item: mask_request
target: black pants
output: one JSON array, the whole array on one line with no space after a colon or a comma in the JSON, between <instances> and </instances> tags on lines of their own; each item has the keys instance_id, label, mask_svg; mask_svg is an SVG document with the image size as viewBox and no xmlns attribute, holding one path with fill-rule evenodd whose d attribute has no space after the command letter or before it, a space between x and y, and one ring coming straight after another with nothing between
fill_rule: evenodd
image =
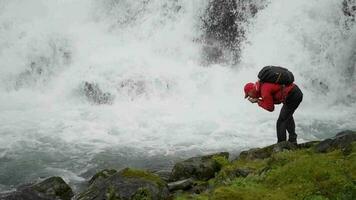
<instances>
[{"instance_id":1,"label":"black pants","mask_svg":"<svg viewBox=\"0 0 356 200\"><path fill-rule=\"evenodd\" d=\"M289 133L289 137L288 141L294 143L298 142L297 141L297 135L295 132L295 124L294 120L293 115L296 109L297 109L303 98L303 94L297 85L295 85L295 87L291 90L286 99L280 112L279 117L277 121L277 134L278 142L286 141L286 129Z\"/></svg>"}]
</instances>

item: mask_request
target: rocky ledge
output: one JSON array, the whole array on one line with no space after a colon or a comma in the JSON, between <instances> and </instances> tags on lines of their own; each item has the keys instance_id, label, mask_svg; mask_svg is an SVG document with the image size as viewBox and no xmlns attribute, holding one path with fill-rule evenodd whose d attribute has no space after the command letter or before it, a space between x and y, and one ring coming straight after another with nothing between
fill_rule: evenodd
<instances>
[{"instance_id":1,"label":"rocky ledge","mask_svg":"<svg viewBox=\"0 0 356 200\"><path fill-rule=\"evenodd\" d=\"M114 169L105 169L95 174L88 182L88 187L80 193L75 195L69 186L59 177L52 177L40 182L19 187L16 191L0 194L0 199L7 200L25 200L29 199L50 200L67 200L71 199L80 200L160 200L171 199L182 200L189 199L206 200L210 199L217 200L250 200L260 199L273 200L288 199L321 200L333 199L348 200L356 199L356 131L344 131L331 138L321 141L314 141L296 145L288 142L284 142L262 148L256 148L241 152L235 160L229 161L229 154L225 152L191 158L175 164L172 171L159 171L153 172L128 168L118 171Z\"/></svg>"}]
</instances>

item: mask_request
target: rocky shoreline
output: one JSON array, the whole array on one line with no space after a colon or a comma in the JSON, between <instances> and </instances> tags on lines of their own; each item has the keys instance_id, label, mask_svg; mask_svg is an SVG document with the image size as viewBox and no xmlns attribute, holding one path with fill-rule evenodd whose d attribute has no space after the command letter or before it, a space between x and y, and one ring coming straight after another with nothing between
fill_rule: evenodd
<instances>
[{"instance_id":1,"label":"rocky shoreline","mask_svg":"<svg viewBox=\"0 0 356 200\"><path fill-rule=\"evenodd\" d=\"M190 199L301 199L356 199L356 131L343 131L334 137L321 141L316 141L295 145L289 142L285 142L261 148L256 148L241 152L237 159L229 161L229 153L225 152L191 158L175 164L172 170L151 171L128 168L118 171L114 169L105 169L95 174L87 183L87 187L77 195L61 177L51 177L37 183L20 186L15 191L0 194L0 200L27 200L31 199L46 200L104 200L156 200L175 199L179 200Z\"/></svg>"}]
</instances>

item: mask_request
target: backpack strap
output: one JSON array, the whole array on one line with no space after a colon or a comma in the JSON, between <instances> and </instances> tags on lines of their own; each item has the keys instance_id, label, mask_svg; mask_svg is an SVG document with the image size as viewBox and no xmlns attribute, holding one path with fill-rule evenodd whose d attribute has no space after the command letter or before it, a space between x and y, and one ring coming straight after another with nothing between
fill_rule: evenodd
<instances>
[{"instance_id":1,"label":"backpack strap","mask_svg":"<svg viewBox=\"0 0 356 200\"><path fill-rule=\"evenodd\" d=\"M282 75L282 73L278 73L278 76L275 82L276 83L278 84L280 79Z\"/></svg>"}]
</instances>

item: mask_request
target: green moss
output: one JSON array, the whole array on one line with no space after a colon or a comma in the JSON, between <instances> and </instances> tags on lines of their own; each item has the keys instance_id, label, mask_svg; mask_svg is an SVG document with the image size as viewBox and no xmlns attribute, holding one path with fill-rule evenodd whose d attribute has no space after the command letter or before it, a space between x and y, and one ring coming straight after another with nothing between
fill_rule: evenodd
<instances>
[{"instance_id":1,"label":"green moss","mask_svg":"<svg viewBox=\"0 0 356 200\"><path fill-rule=\"evenodd\" d=\"M216 200L245 200L268 199L273 200L288 199L286 194L282 191L278 190L273 191L275 192L270 192L270 189L260 184L254 182L244 181L244 180L240 178L236 180L235 180L233 184L231 186L227 187L220 187L215 190L212 194L211 199Z\"/></svg>"},{"instance_id":2,"label":"green moss","mask_svg":"<svg viewBox=\"0 0 356 200\"><path fill-rule=\"evenodd\" d=\"M106 195L106 199L109 200L118 200L122 199L120 197L116 192L116 189L114 187L110 186L107 190Z\"/></svg>"},{"instance_id":3,"label":"green moss","mask_svg":"<svg viewBox=\"0 0 356 200\"><path fill-rule=\"evenodd\" d=\"M33 189L41 193L51 196L56 196L60 197L65 200L67 199L69 200L73 196L73 192L71 188L64 182L62 178L58 177L51 177L33 186Z\"/></svg>"},{"instance_id":4,"label":"green moss","mask_svg":"<svg viewBox=\"0 0 356 200\"><path fill-rule=\"evenodd\" d=\"M160 177L156 175L146 171L134 169L128 168L125 169L119 172L122 176L130 178L138 178L146 180L152 182L156 184L161 188L162 187L164 187L165 183Z\"/></svg>"},{"instance_id":5,"label":"green moss","mask_svg":"<svg viewBox=\"0 0 356 200\"><path fill-rule=\"evenodd\" d=\"M356 163L356 160L349 159L352 157L344 157L340 151L335 151L328 154L314 154L307 150L303 150L299 151L276 154L270 164L272 169L268 174L264 181L264 184L282 188L285 191L292 197L303 198L311 194L318 194L332 199L336 199L340 195L347 193L355 187L351 177L350 179L349 173L353 169L349 168L353 165L345 165L345 161Z\"/></svg>"},{"instance_id":6,"label":"green moss","mask_svg":"<svg viewBox=\"0 0 356 200\"><path fill-rule=\"evenodd\" d=\"M152 196L150 191L146 188L139 188L136 192L132 197L131 199L134 200L152 200Z\"/></svg>"},{"instance_id":7,"label":"green moss","mask_svg":"<svg viewBox=\"0 0 356 200\"><path fill-rule=\"evenodd\" d=\"M246 200L253 200L257 199L270 200L288 199L303 200L323 200L328 199L347 200L355 199L356 195L356 141L352 145L352 150L350 154L346 155L340 150L324 154L315 153L312 148L277 153L266 159L251 160L245 159L241 159L224 166L215 179L209 180L209 182L214 188L213 190L201 195L180 195L175 199L197 199L202 198L214 200L237 200L241 199ZM237 169L248 169L252 171L246 178L233 176Z\"/></svg>"},{"instance_id":8,"label":"green moss","mask_svg":"<svg viewBox=\"0 0 356 200\"><path fill-rule=\"evenodd\" d=\"M203 194L199 195L189 194L180 194L176 196L175 199L176 200L209 200L209 196Z\"/></svg>"},{"instance_id":9,"label":"green moss","mask_svg":"<svg viewBox=\"0 0 356 200\"><path fill-rule=\"evenodd\" d=\"M213 156L212 158L216 163L219 169L220 168L221 168L228 165L229 164L230 164L229 160L224 156L216 155L217 156Z\"/></svg>"}]
</instances>

